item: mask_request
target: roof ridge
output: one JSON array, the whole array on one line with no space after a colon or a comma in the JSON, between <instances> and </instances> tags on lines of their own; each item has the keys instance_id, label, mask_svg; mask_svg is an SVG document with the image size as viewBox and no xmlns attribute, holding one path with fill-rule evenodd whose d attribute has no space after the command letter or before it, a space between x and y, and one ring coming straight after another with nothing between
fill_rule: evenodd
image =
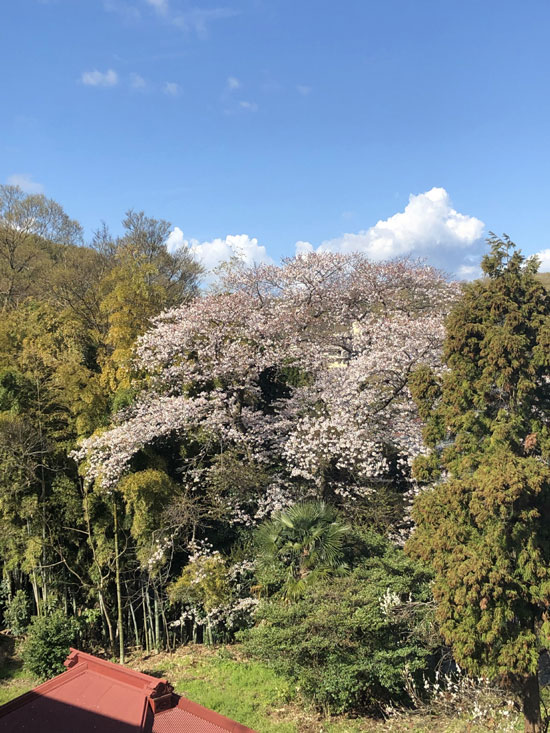
<instances>
[{"instance_id":1,"label":"roof ridge","mask_svg":"<svg viewBox=\"0 0 550 733\"><path fill-rule=\"evenodd\" d=\"M86 663L91 671L96 671L98 667L101 673L106 673L112 678L143 690L147 696L157 697L172 692L172 687L167 679L154 677L138 671L131 669L120 664L108 661L73 648L71 648L68 656L64 663L68 670L69 670L82 663Z\"/></svg>"}]
</instances>

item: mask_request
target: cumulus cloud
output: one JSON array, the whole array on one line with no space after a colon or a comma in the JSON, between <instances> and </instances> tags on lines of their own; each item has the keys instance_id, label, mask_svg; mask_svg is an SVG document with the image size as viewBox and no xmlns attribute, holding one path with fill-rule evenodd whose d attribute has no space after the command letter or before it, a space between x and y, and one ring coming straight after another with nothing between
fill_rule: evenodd
<instances>
[{"instance_id":1,"label":"cumulus cloud","mask_svg":"<svg viewBox=\"0 0 550 733\"><path fill-rule=\"evenodd\" d=\"M542 272L550 272L550 248L547 248L536 253L536 257L540 260L540 266L539 270Z\"/></svg>"},{"instance_id":2,"label":"cumulus cloud","mask_svg":"<svg viewBox=\"0 0 550 733\"><path fill-rule=\"evenodd\" d=\"M333 239L324 241L316 250L321 251L350 252L357 251L362 252L375 261L385 260L398 256L426 257L430 262L457 276L462 267L462 277L471 277L476 271L480 244L485 224L478 218L457 212L453 207L449 195L445 189L435 187L427 192L411 196L404 211L397 213L385 220L378 221L374 226L356 233L347 233ZM311 243L300 241L296 245L297 254L315 250Z\"/></svg>"},{"instance_id":3,"label":"cumulus cloud","mask_svg":"<svg viewBox=\"0 0 550 733\"><path fill-rule=\"evenodd\" d=\"M163 86L163 91L166 95L170 96L175 97L179 96L181 92L181 88L179 84L175 82L165 82Z\"/></svg>"},{"instance_id":4,"label":"cumulus cloud","mask_svg":"<svg viewBox=\"0 0 550 733\"><path fill-rule=\"evenodd\" d=\"M316 249L310 242L301 240L296 243L296 254L303 255L314 251L361 252L374 261L386 260L398 256L408 256L425 259L432 264L461 279L471 279L481 275L479 264L483 250L483 238L484 223L475 217L458 212L453 208L448 192L442 188L433 188L427 192L411 196L404 210L364 230L324 241ZM174 227L166 242L168 250L172 252L185 247L201 262L207 271L212 271L221 263L236 257L248 265L274 262L263 245L259 244L257 239L246 234L233 235L202 242L196 239L187 239L180 227ZM550 270L550 248L537 254L543 262L543 269Z\"/></svg>"},{"instance_id":5,"label":"cumulus cloud","mask_svg":"<svg viewBox=\"0 0 550 733\"><path fill-rule=\"evenodd\" d=\"M110 69L105 72L101 72L97 70L83 72L81 76L81 82L85 85L97 87L114 87L118 82L118 74L112 69Z\"/></svg>"},{"instance_id":6,"label":"cumulus cloud","mask_svg":"<svg viewBox=\"0 0 550 733\"><path fill-rule=\"evenodd\" d=\"M14 173L7 178L7 182L9 185L18 186L26 193L31 194L39 194L44 192L44 186L40 183L33 180L31 174L21 173Z\"/></svg>"},{"instance_id":7,"label":"cumulus cloud","mask_svg":"<svg viewBox=\"0 0 550 733\"><path fill-rule=\"evenodd\" d=\"M166 247L169 252L173 253L185 246L185 247L189 245L189 242L184 237L183 231L178 227L176 226L170 233L166 241Z\"/></svg>"},{"instance_id":8,"label":"cumulus cloud","mask_svg":"<svg viewBox=\"0 0 550 733\"><path fill-rule=\"evenodd\" d=\"M482 276L482 271L480 266L478 262L478 264L464 264L460 265L454 274L461 280L470 280L478 278Z\"/></svg>"},{"instance_id":9,"label":"cumulus cloud","mask_svg":"<svg viewBox=\"0 0 550 733\"><path fill-rule=\"evenodd\" d=\"M234 257L249 265L272 262L264 246L259 244L257 239L246 234L234 235L228 235L224 238L216 238L210 241L201 242L196 239L186 239L183 232L179 227L175 227L170 234L166 243L167 248L170 252L174 252L184 247L188 248L198 261L204 266L207 271L211 271L223 262L227 261Z\"/></svg>"},{"instance_id":10,"label":"cumulus cloud","mask_svg":"<svg viewBox=\"0 0 550 733\"><path fill-rule=\"evenodd\" d=\"M240 88L241 84L239 80L235 77L231 76L227 78L227 89L230 91Z\"/></svg>"}]
</instances>

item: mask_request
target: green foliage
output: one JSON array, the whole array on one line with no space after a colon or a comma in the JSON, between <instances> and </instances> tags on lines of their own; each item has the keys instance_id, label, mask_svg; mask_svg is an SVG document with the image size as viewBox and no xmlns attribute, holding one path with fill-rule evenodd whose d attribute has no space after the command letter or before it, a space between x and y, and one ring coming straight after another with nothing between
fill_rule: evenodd
<instances>
[{"instance_id":1,"label":"green foliage","mask_svg":"<svg viewBox=\"0 0 550 733\"><path fill-rule=\"evenodd\" d=\"M39 677L45 679L64 671L63 663L67 656L71 645L75 643L78 629L77 622L72 618L68 617L60 610L56 610L47 615L33 618L24 647L23 654L24 663L27 670Z\"/></svg>"},{"instance_id":2,"label":"green foliage","mask_svg":"<svg viewBox=\"0 0 550 733\"><path fill-rule=\"evenodd\" d=\"M153 533L160 523L160 516L175 492L174 484L167 474L159 470L148 469L143 471L136 472L128 475L119 483L119 489L125 499L127 507L132 518L131 531L133 537L141 544L150 542Z\"/></svg>"},{"instance_id":3,"label":"green foliage","mask_svg":"<svg viewBox=\"0 0 550 733\"><path fill-rule=\"evenodd\" d=\"M548 425L550 402L550 296L536 278L536 262L524 259L509 240L491 239L491 251L482 262L485 278L465 286L463 295L448 318L444 358L449 369L439 378L430 377L438 386L426 388L426 380L412 380L412 391L427 422L426 438L433 451L416 461L416 476L422 481L438 481L418 497L413 514L417 527L409 546L410 553L431 564L435 572L434 594L438 604L437 616L446 641L451 644L457 661L472 673L507 679L518 684L536 674L540 647L550 639L546 617L550 599L550 467L550 433Z\"/></svg>"},{"instance_id":4,"label":"green foliage","mask_svg":"<svg viewBox=\"0 0 550 733\"><path fill-rule=\"evenodd\" d=\"M226 450L213 456L207 476L207 482L205 486L207 500L211 507L211 511L226 519L232 519L228 514L228 505L233 500L243 507L252 506L252 501L269 485L270 477L264 468L234 450Z\"/></svg>"},{"instance_id":5,"label":"green foliage","mask_svg":"<svg viewBox=\"0 0 550 733\"><path fill-rule=\"evenodd\" d=\"M113 396L111 407L111 411L114 415L119 411L132 405L136 397L136 390L133 388L119 388Z\"/></svg>"},{"instance_id":6,"label":"green foliage","mask_svg":"<svg viewBox=\"0 0 550 733\"><path fill-rule=\"evenodd\" d=\"M342 522L336 509L322 502L313 501L297 504L279 513L259 527L256 533L256 543L259 555L260 579L266 584L282 580L284 597L297 598L313 583L321 578L346 571L347 567L344 561L344 543L350 527Z\"/></svg>"},{"instance_id":7,"label":"green foliage","mask_svg":"<svg viewBox=\"0 0 550 733\"><path fill-rule=\"evenodd\" d=\"M185 248L174 254L168 252L165 245L170 229L170 222L147 217L144 213L129 210L123 222L125 234L118 242L112 268L102 281L104 296L100 303L100 313L107 323L106 344L109 349L108 358L103 365L103 382L113 392L131 387L133 349L136 338L143 333L152 318L164 309L181 303L195 292L201 268Z\"/></svg>"},{"instance_id":8,"label":"green foliage","mask_svg":"<svg viewBox=\"0 0 550 733\"><path fill-rule=\"evenodd\" d=\"M29 600L24 590L18 589L10 601L6 604L6 608L4 614L4 621L5 625L14 636L20 636L24 634L30 621L30 605Z\"/></svg>"},{"instance_id":9,"label":"green foliage","mask_svg":"<svg viewBox=\"0 0 550 733\"><path fill-rule=\"evenodd\" d=\"M257 611L257 627L243 634L245 650L250 655L265 662L297 684L302 692L318 706L335 712L354 711L381 711L389 702L406 704L408 700L404 685L405 669L415 678L428 668L430 654L440 641L432 630L429 576L421 567L406 558L402 552L379 538L378 553L366 559L349 575L334 577L328 583L321 579L310 586L300 599L284 605L274 599L263 603Z\"/></svg>"},{"instance_id":10,"label":"green foliage","mask_svg":"<svg viewBox=\"0 0 550 733\"><path fill-rule=\"evenodd\" d=\"M8 367L0 370L0 412L9 411L13 413L17 413L21 411L29 404L32 391L32 387L26 377L12 367Z\"/></svg>"},{"instance_id":11,"label":"green foliage","mask_svg":"<svg viewBox=\"0 0 550 733\"><path fill-rule=\"evenodd\" d=\"M172 603L180 602L200 607L208 613L214 609L223 605L229 601L231 592L226 564L219 553L200 556L187 564L179 577L168 589L169 596Z\"/></svg>"}]
</instances>

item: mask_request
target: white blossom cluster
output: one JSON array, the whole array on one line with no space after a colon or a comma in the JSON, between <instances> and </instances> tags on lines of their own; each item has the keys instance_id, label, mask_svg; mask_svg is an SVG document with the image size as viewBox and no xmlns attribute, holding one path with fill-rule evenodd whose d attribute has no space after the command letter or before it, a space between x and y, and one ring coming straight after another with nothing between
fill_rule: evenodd
<instances>
[{"instance_id":1,"label":"white blossom cluster","mask_svg":"<svg viewBox=\"0 0 550 733\"><path fill-rule=\"evenodd\" d=\"M409 695L417 708L426 709L435 714L445 714L450 717L462 719L490 729L504 732L517 730L518 716L518 705L505 691L484 677L470 677L463 672L457 664L455 672L444 672L438 669L433 680L424 678L422 690L418 689L410 674L406 674L406 685Z\"/></svg>"},{"instance_id":2,"label":"white blossom cluster","mask_svg":"<svg viewBox=\"0 0 550 733\"><path fill-rule=\"evenodd\" d=\"M389 616L392 609L397 607L401 605L401 600L398 594L394 591L393 591L388 587L384 593L379 599L379 605L384 615Z\"/></svg>"},{"instance_id":3,"label":"white blossom cluster","mask_svg":"<svg viewBox=\"0 0 550 733\"><path fill-rule=\"evenodd\" d=\"M146 567L151 574L155 569L164 564L168 550L172 548L174 537L173 535L162 538L164 539L156 538L153 542L151 553L146 562Z\"/></svg>"},{"instance_id":4,"label":"white blossom cluster","mask_svg":"<svg viewBox=\"0 0 550 733\"><path fill-rule=\"evenodd\" d=\"M252 624L254 614L260 600L250 595L250 585L252 581L255 563L249 560L244 560L233 564L226 569L224 559L208 539L204 538L199 540L193 540L186 545L189 552L189 563L193 564L193 576L190 581L190 586L197 585L206 580L208 571L204 560L214 560L224 569L231 591L231 600L207 612L200 604L190 603L184 604L180 618L170 625L178 627L189 620L199 626L205 626L213 628L222 627L230 631L246 627Z\"/></svg>"}]
</instances>

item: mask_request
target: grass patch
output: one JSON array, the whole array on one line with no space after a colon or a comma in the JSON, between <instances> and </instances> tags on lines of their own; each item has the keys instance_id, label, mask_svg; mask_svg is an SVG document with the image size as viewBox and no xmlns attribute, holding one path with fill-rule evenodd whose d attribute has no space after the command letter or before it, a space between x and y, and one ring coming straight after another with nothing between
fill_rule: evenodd
<instances>
[{"instance_id":1,"label":"grass patch","mask_svg":"<svg viewBox=\"0 0 550 733\"><path fill-rule=\"evenodd\" d=\"M4 704L28 691L38 684L38 680L32 677L23 667L22 661L18 659L9 659L0 669L0 705Z\"/></svg>"},{"instance_id":2,"label":"grass patch","mask_svg":"<svg viewBox=\"0 0 550 733\"><path fill-rule=\"evenodd\" d=\"M354 719L343 716L332 717L319 715L300 699L299 691L262 663L246 660L240 655L238 646L224 647L217 649L191 645L178 649L174 654L160 654L145 658L136 658L130 666L149 674L165 677L173 684L176 692L250 727L259 733L377 733L485 733L492 728L470 720L422 714L414 712L398 715L386 721L363 717ZM523 724L518 715L516 730L523 731Z\"/></svg>"},{"instance_id":3,"label":"grass patch","mask_svg":"<svg viewBox=\"0 0 550 733\"><path fill-rule=\"evenodd\" d=\"M172 655L159 655L138 663L137 668L150 674L162 673L174 686L176 692L220 713L262 732L294 733L298 730L293 721L284 719L288 704L295 693L287 682L261 663L240 660L224 649L216 651L202 647L186 647Z\"/></svg>"},{"instance_id":4,"label":"grass patch","mask_svg":"<svg viewBox=\"0 0 550 733\"><path fill-rule=\"evenodd\" d=\"M420 714L413 712L398 715L386 721L364 718L333 717L320 715L300 699L299 691L262 663L245 660L240 653L238 646L215 648L192 645L178 649L173 655L165 653L146 657L135 657L128 666L158 677L166 677L174 686L176 692L244 724L261 733L435 733L486 733L497 728L478 724L471 720ZM24 670L21 660L16 658L9 661L0 668L0 706L31 689L40 682ZM523 730L522 717L517 715L515 731ZM545 702L549 705L550 689L545 687L543 694Z\"/></svg>"}]
</instances>

